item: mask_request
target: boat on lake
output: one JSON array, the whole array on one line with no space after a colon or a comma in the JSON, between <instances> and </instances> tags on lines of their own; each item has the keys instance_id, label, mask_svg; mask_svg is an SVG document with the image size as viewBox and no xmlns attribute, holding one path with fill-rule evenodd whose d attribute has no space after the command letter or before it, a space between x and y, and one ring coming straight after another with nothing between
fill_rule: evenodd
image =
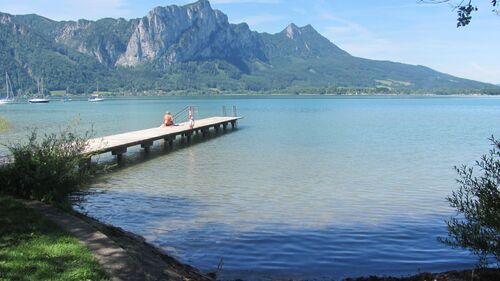
<instances>
[{"instance_id":1,"label":"boat on lake","mask_svg":"<svg viewBox=\"0 0 500 281\"><path fill-rule=\"evenodd\" d=\"M92 94L89 98L88 101L91 102L103 102L104 100L104 98L100 97L99 94L99 84L97 84L97 89L96 94Z\"/></svg>"},{"instance_id":2,"label":"boat on lake","mask_svg":"<svg viewBox=\"0 0 500 281\"><path fill-rule=\"evenodd\" d=\"M88 100L90 102L103 102L104 100L105 99L101 97L97 94L93 94L95 95L91 95Z\"/></svg>"},{"instance_id":3,"label":"boat on lake","mask_svg":"<svg viewBox=\"0 0 500 281\"><path fill-rule=\"evenodd\" d=\"M69 102L73 101L72 98L68 97L64 97L60 100L63 102Z\"/></svg>"},{"instance_id":4,"label":"boat on lake","mask_svg":"<svg viewBox=\"0 0 500 281\"><path fill-rule=\"evenodd\" d=\"M28 100L29 103L49 103L51 99L45 98L44 93L43 83L43 79L41 79L41 82L37 80L38 94L38 95L42 97L33 98Z\"/></svg>"},{"instance_id":5,"label":"boat on lake","mask_svg":"<svg viewBox=\"0 0 500 281\"><path fill-rule=\"evenodd\" d=\"M4 98L0 98L0 105L2 104L6 104L13 101L13 96L14 96L11 82L7 72L6 73L6 95Z\"/></svg>"},{"instance_id":6,"label":"boat on lake","mask_svg":"<svg viewBox=\"0 0 500 281\"><path fill-rule=\"evenodd\" d=\"M35 98L27 100L30 102L28 103L49 103L50 101L49 99L45 98Z\"/></svg>"},{"instance_id":7,"label":"boat on lake","mask_svg":"<svg viewBox=\"0 0 500 281\"><path fill-rule=\"evenodd\" d=\"M71 97L67 95L69 95L69 87L67 87L64 95L62 96L61 101L64 102L69 102L73 101Z\"/></svg>"}]
</instances>

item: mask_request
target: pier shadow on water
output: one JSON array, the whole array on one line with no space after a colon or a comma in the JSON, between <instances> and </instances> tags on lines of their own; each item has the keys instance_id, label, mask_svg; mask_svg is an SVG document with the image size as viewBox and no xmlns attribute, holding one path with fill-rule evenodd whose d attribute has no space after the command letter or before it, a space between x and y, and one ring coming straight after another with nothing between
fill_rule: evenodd
<instances>
[{"instance_id":1,"label":"pier shadow on water","mask_svg":"<svg viewBox=\"0 0 500 281\"><path fill-rule=\"evenodd\" d=\"M126 153L123 154L121 159L108 153L97 156L93 158L93 162L110 166L110 172L117 171L128 168L132 166L147 162L191 147L212 141L218 138L226 137L232 134L245 129L244 126L237 125L234 129L229 127L225 130L221 127L218 132L212 129L207 132L204 137L201 133L195 133L189 138L179 135L174 141L171 147L168 142L163 140L158 140L154 142L153 146L151 146L149 151L144 150L138 145L128 148Z\"/></svg>"}]
</instances>

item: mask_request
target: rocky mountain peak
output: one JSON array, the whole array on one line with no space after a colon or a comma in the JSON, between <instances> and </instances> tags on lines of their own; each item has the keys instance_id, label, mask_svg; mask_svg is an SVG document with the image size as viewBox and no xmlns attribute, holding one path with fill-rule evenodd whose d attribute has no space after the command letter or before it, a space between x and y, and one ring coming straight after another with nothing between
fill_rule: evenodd
<instances>
[{"instance_id":1,"label":"rocky mountain peak","mask_svg":"<svg viewBox=\"0 0 500 281\"><path fill-rule=\"evenodd\" d=\"M300 36L301 35L301 31L299 27L293 23L290 23L283 31L283 33L285 33L287 37L293 40Z\"/></svg>"},{"instance_id":2,"label":"rocky mountain peak","mask_svg":"<svg viewBox=\"0 0 500 281\"><path fill-rule=\"evenodd\" d=\"M306 34L310 34L322 36L309 24L302 27L298 27L295 23L290 23L281 33L286 35L289 39L296 40L301 38Z\"/></svg>"},{"instance_id":3,"label":"rocky mountain peak","mask_svg":"<svg viewBox=\"0 0 500 281\"><path fill-rule=\"evenodd\" d=\"M158 7L149 12L147 16L140 19L132 34L126 48L126 52L117 60L116 65L134 66L144 62L160 59L161 63L171 64L192 59L198 59L220 57L227 55L236 55L231 51L236 51L240 54L256 47L256 40L247 26L246 28L229 24L227 16L223 13L212 8L208 0L201 0L194 3L182 6L176 6Z\"/></svg>"},{"instance_id":4,"label":"rocky mountain peak","mask_svg":"<svg viewBox=\"0 0 500 281\"><path fill-rule=\"evenodd\" d=\"M310 33L319 34L316 30L311 24L308 24L300 28L301 32L306 33Z\"/></svg>"},{"instance_id":5,"label":"rocky mountain peak","mask_svg":"<svg viewBox=\"0 0 500 281\"><path fill-rule=\"evenodd\" d=\"M3 13L0 13L0 24L10 24L12 22L11 15Z\"/></svg>"}]
</instances>

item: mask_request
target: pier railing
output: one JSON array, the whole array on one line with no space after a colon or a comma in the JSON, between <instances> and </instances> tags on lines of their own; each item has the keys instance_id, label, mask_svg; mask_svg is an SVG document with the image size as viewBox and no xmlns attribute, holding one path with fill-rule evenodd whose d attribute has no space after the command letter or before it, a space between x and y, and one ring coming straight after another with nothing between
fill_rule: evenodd
<instances>
[{"instance_id":1,"label":"pier railing","mask_svg":"<svg viewBox=\"0 0 500 281\"><path fill-rule=\"evenodd\" d=\"M199 106L186 106L181 110L173 115L174 122L179 123L181 123L189 121L189 108L191 107L193 112L192 112L194 120L199 119L200 119Z\"/></svg>"},{"instance_id":2,"label":"pier railing","mask_svg":"<svg viewBox=\"0 0 500 281\"><path fill-rule=\"evenodd\" d=\"M189 121L189 108L191 107L193 112L192 111L193 116L192 116L196 121L196 119L200 119L200 108L199 106L187 106L182 109L173 115L173 117L176 123L181 123L187 121ZM235 105L228 107L224 105L222 107L222 116L225 117L234 117L238 116L237 113L237 109Z\"/></svg>"},{"instance_id":3,"label":"pier railing","mask_svg":"<svg viewBox=\"0 0 500 281\"><path fill-rule=\"evenodd\" d=\"M232 115L228 115L227 109L226 106L222 106L222 116L225 117L229 116L236 117L237 115L236 105L235 107L233 104L232 109Z\"/></svg>"}]
</instances>

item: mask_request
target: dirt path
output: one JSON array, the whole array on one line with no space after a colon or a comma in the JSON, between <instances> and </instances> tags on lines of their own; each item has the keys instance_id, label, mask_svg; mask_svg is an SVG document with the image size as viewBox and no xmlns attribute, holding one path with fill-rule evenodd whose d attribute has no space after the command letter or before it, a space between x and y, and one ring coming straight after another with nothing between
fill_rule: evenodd
<instances>
[{"instance_id":1,"label":"dirt path","mask_svg":"<svg viewBox=\"0 0 500 281\"><path fill-rule=\"evenodd\" d=\"M188 265L185 265L170 257L157 248L145 242L143 238L112 226L103 224L78 213L72 215L55 208L36 201L24 201L26 205L36 210L58 225L63 229L76 237L79 241L90 249L92 253L102 266L107 275L114 281L136 281L181 280L185 281L190 280L211 281L214 280L204 275L196 269Z\"/></svg>"}]
</instances>

